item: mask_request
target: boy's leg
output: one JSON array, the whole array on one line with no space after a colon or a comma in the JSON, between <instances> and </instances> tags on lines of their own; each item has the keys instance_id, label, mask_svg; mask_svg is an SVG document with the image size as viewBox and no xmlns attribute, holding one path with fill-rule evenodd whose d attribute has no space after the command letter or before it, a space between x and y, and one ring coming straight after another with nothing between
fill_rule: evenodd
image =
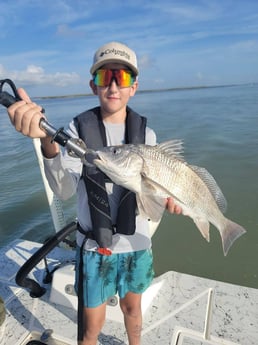
<instances>
[{"instance_id":1,"label":"boy's leg","mask_svg":"<svg viewBox=\"0 0 258 345\"><path fill-rule=\"evenodd\" d=\"M116 255L104 256L94 252L88 252L84 251L82 257L79 248L77 251L75 288L77 294L82 283L83 288L79 296L79 303L83 303L83 320L81 320L83 328L83 340L77 344L81 345L96 345L98 337L105 320L106 304L107 299L116 293ZM83 260L82 272L80 274L80 268L79 270L81 260ZM79 276L83 277L80 281Z\"/></svg>"},{"instance_id":2,"label":"boy's leg","mask_svg":"<svg viewBox=\"0 0 258 345\"><path fill-rule=\"evenodd\" d=\"M106 303L103 303L103 304L97 307L93 308L84 308L84 334L83 341L78 343L80 345L96 345L98 340L98 336L104 324L105 318L106 307Z\"/></svg>"},{"instance_id":3,"label":"boy's leg","mask_svg":"<svg viewBox=\"0 0 258 345\"><path fill-rule=\"evenodd\" d=\"M128 292L124 298L120 300L120 306L122 311L124 315L124 322L126 329L128 337L129 343L129 345L140 345L141 334L142 324L141 299L142 294L137 294L130 292Z\"/></svg>"},{"instance_id":4,"label":"boy's leg","mask_svg":"<svg viewBox=\"0 0 258 345\"><path fill-rule=\"evenodd\" d=\"M142 294L150 285L154 275L153 268L153 262L152 251L149 249L130 253L119 254L118 290L120 298L120 306L124 315L124 319L129 341L129 345L139 345L141 336L142 323L141 300Z\"/></svg>"}]
</instances>

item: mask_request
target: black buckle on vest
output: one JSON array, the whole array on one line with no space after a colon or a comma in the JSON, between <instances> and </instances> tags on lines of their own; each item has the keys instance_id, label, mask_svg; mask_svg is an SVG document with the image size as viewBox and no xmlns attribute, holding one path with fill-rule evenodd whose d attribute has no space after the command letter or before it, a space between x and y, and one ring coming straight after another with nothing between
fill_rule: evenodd
<instances>
[{"instance_id":1,"label":"black buckle on vest","mask_svg":"<svg viewBox=\"0 0 258 345\"><path fill-rule=\"evenodd\" d=\"M86 231L81 227L79 223L78 222L77 228L80 233L84 235L86 239L90 239L95 240L94 232L91 230ZM113 235L116 234L117 230L116 232L116 224L114 225L112 225L112 229Z\"/></svg>"},{"instance_id":2,"label":"black buckle on vest","mask_svg":"<svg viewBox=\"0 0 258 345\"><path fill-rule=\"evenodd\" d=\"M117 229L116 224L113 224L112 227L113 235L117 233Z\"/></svg>"}]
</instances>

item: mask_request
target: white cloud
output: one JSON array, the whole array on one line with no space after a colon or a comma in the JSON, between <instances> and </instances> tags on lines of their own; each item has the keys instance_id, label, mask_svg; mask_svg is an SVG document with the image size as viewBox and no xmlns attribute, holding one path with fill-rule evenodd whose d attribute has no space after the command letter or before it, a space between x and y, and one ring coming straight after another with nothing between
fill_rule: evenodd
<instances>
[{"instance_id":1,"label":"white cloud","mask_svg":"<svg viewBox=\"0 0 258 345\"><path fill-rule=\"evenodd\" d=\"M208 2L202 1L197 1L194 3L189 4L188 2L183 3L179 1L178 2L174 1L175 2L167 1L162 1L158 3L151 2L147 5L150 9L157 11L161 14L163 13L167 15L171 18L177 23L188 22L204 22L212 20L218 17L223 11L223 7L217 3L212 1Z\"/></svg>"},{"instance_id":2,"label":"white cloud","mask_svg":"<svg viewBox=\"0 0 258 345\"><path fill-rule=\"evenodd\" d=\"M80 77L77 73L73 72L69 73L62 72L58 72L51 74L46 73L42 67L34 65L28 65L26 69L18 71L17 70L9 71L2 65L0 65L0 78L3 79L7 78L12 79L16 82L20 83L24 85L46 85L53 86L64 87L80 83Z\"/></svg>"},{"instance_id":3,"label":"white cloud","mask_svg":"<svg viewBox=\"0 0 258 345\"><path fill-rule=\"evenodd\" d=\"M244 41L240 41L234 44L233 44L229 47L232 51L236 51L240 53L256 53L257 55L258 51L258 40L248 40Z\"/></svg>"},{"instance_id":4,"label":"white cloud","mask_svg":"<svg viewBox=\"0 0 258 345\"><path fill-rule=\"evenodd\" d=\"M33 74L37 75L38 74L42 74L44 73L44 69L41 67L33 65L29 65L27 68L26 72L30 73L28 74Z\"/></svg>"},{"instance_id":5,"label":"white cloud","mask_svg":"<svg viewBox=\"0 0 258 345\"><path fill-rule=\"evenodd\" d=\"M144 68L148 68L156 66L155 65L155 60L148 55L146 54L143 55L139 57L141 58L138 58L138 64L140 69Z\"/></svg>"},{"instance_id":6,"label":"white cloud","mask_svg":"<svg viewBox=\"0 0 258 345\"><path fill-rule=\"evenodd\" d=\"M76 28L75 29L70 27L69 25L65 24L61 24L57 26L57 29L56 34L61 36L68 37L76 37L76 38L80 36L85 36L85 34L83 30Z\"/></svg>"}]
</instances>

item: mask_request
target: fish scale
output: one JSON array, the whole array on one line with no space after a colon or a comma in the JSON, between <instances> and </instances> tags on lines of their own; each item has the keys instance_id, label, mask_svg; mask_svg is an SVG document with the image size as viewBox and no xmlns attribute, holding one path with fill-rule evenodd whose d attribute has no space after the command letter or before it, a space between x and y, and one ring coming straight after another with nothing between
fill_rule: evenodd
<instances>
[{"instance_id":1,"label":"fish scale","mask_svg":"<svg viewBox=\"0 0 258 345\"><path fill-rule=\"evenodd\" d=\"M166 153L159 152L156 147L149 147L145 151L143 146L141 152L145 158L145 162L143 170L144 174L150 179L158 184L162 179L162 186L181 202L191 207L199 205L201 203L197 201L203 198L206 199L208 198L211 203L215 202L211 194L206 192L207 187L191 169L186 163L174 158L169 157ZM191 202L192 200L189 196L189 192L190 190L195 201ZM157 160L161 164L157 165Z\"/></svg>"}]
</instances>

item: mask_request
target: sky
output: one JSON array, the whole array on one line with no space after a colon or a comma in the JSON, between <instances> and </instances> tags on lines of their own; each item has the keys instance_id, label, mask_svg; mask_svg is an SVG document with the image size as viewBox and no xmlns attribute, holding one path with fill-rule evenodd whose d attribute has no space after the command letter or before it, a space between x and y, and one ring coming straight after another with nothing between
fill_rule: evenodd
<instances>
[{"instance_id":1,"label":"sky","mask_svg":"<svg viewBox=\"0 0 258 345\"><path fill-rule=\"evenodd\" d=\"M25 88L31 96L53 96L90 93L89 82L91 76L89 72L95 51L102 45L111 41L118 41L126 44L136 52L140 71L139 78L139 88L143 90L182 87L237 84L258 82L258 0L242 0L151 0L43 0L1 0L0 23L0 79L10 78L20 87Z\"/></svg>"}]
</instances>

